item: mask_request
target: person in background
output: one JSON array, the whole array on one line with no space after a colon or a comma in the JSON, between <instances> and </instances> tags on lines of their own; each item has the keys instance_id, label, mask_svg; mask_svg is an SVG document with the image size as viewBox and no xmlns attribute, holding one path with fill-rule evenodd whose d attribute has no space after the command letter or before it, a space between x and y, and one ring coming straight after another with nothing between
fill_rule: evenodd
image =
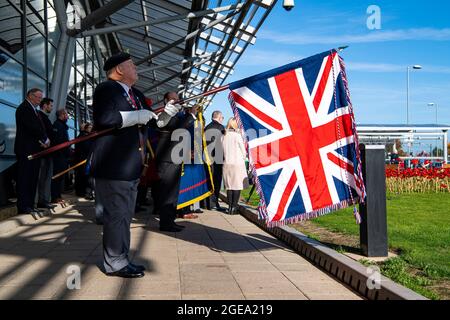
<instances>
[{"instance_id":1,"label":"person in background","mask_svg":"<svg viewBox=\"0 0 450 320\"><path fill-rule=\"evenodd\" d=\"M37 200L37 208L53 209L56 206L50 203L51 199L51 185L52 181L51 179L53 171L53 163L51 155L41 157L40 163L41 161L40 168L38 185ZM51 112L53 108L53 100L49 98L43 98L40 104L40 110L38 110L38 115L43 123L45 128L46 134L50 141L54 139L52 137L53 131L52 123L49 118Z\"/></svg>"},{"instance_id":2,"label":"person in background","mask_svg":"<svg viewBox=\"0 0 450 320\"><path fill-rule=\"evenodd\" d=\"M224 186L227 191L227 196L229 205L228 214L238 214L238 203L241 191L248 186L248 177L245 163L246 157L246 153L244 143L235 118L231 118L228 122L225 134L222 139L224 156L223 175Z\"/></svg>"},{"instance_id":3,"label":"person in background","mask_svg":"<svg viewBox=\"0 0 450 320\"><path fill-rule=\"evenodd\" d=\"M212 114L212 121L205 128L205 135L207 143L207 147L212 165L214 189L214 194L208 199L211 209L221 211L225 211L219 204L219 196L222 183L223 169L223 152L222 139L225 132L225 129L222 123L224 119L222 112L218 111L214 111ZM207 207L208 209L208 202Z\"/></svg>"},{"instance_id":4,"label":"person in background","mask_svg":"<svg viewBox=\"0 0 450 320\"><path fill-rule=\"evenodd\" d=\"M43 150L50 146L50 140L46 133L45 126L38 114L37 108L43 97L43 91L37 88L33 88L28 91L26 95L26 99L19 105L15 112L16 126L16 133L14 149L17 159L17 185L16 189L17 197L17 206L18 214L33 214L38 211L34 208L34 203L39 176L40 162L41 159L28 160L27 156Z\"/></svg>"},{"instance_id":5,"label":"person in background","mask_svg":"<svg viewBox=\"0 0 450 320\"><path fill-rule=\"evenodd\" d=\"M69 141L67 121L69 117L66 109L60 109L56 111L57 118L53 124L53 138L52 145L57 145ZM70 148L68 147L57 151L52 154L53 162L53 176L67 169L68 168L70 153ZM62 193L64 185L64 179L65 175L64 175L52 180L51 189L51 202L55 204L65 202L62 198Z\"/></svg>"},{"instance_id":6,"label":"person in background","mask_svg":"<svg viewBox=\"0 0 450 320\"><path fill-rule=\"evenodd\" d=\"M180 99L176 92L167 92L164 97L164 101L166 105L165 110L158 118L157 125L159 129L159 139L156 151L156 155L157 173L160 178L156 186L158 190L156 199L157 211L160 217L160 231L177 232L182 230L183 226L176 224L175 220L177 216L177 205L182 168L182 164L174 161L172 158L172 152L179 142L172 140L172 133L178 129L186 129L190 128L196 119L198 107L197 105L190 108L185 112L179 104L174 103ZM191 141L183 141L183 143L191 143Z\"/></svg>"},{"instance_id":7,"label":"person in background","mask_svg":"<svg viewBox=\"0 0 450 320\"><path fill-rule=\"evenodd\" d=\"M88 192L88 186L90 191L92 188L89 183L89 177L86 171L86 163L85 165L80 166L75 169L75 192L77 196L82 197L91 196L90 192ZM77 164L87 159L92 145L92 140L86 140L75 145L74 161L76 165ZM81 124L80 128L80 132L77 138L89 135L92 130L92 124L88 122Z\"/></svg>"}]
</instances>

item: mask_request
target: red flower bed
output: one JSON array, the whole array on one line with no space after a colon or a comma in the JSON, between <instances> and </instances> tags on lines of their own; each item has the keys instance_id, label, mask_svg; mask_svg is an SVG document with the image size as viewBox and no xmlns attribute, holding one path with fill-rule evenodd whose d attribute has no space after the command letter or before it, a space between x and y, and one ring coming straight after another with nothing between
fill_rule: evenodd
<instances>
[{"instance_id":1,"label":"red flower bed","mask_svg":"<svg viewBox=\"0 0 450 320\"><path fill-rule=\"evenodd\" d=\"M413 169L386 169L386 186L388 191L394 193L407 193L418 192L422 193L429 192L450 192L450 168L431 168L429 169L419 168Z\"/></svg>"}]
</instances>

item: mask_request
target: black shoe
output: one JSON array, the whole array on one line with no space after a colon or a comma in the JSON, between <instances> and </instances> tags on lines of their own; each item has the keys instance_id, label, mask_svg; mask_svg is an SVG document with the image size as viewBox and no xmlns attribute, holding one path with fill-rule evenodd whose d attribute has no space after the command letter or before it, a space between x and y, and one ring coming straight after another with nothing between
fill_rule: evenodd
<instances>
[{"instance_id":1,"label":"black shoe","mask_svg":"<svg viewBox=\"0 0 450 320\"><path fill-rule=\"evenodd\" d=\"M144 276L144 272L143 271L139 271L133 267L129 265L126 266L120 270L112 273L108 273L109 276L115 276L125 278L139 278Z\"/></svg>"},{"instance_id":2,"label":"black shoe","mask_svg":"<svg viewBox=\"0 0 450 320\"><path fill-rule=\"evenodd\" d=\"M240 214L239 207L233 207L231 214L234 215L238 215Z\"/></svg>"},{"instance_id":3,"label":"black shoe","mask_svg":"<svg viewBox=\"0 0 450 320\"><path fill-rule=\"evenodd\" d=\"M130 262L129 265L130 266L135 269L135 270L139 272L139 271L142 272L146 270L146 268L142 265L136 265Z\"/></svg>"},{"instance_id":4,"label":"black shoe","mask_svg":"<svg viewBox=\"0 0 450 320\"><path fill-rule=\"evenodd\" d=\"M227 210L227 213L231 215L234 208L231 206L229 206Z\"/></svg>"},{"instance_id":5,"label":"black shoe","mask_svg":"<svg viewBox=\"0 0 450 320\"><path fill-rule=\"evenodd\" d=\"M37 206L37 208L54 209L56 206L56 205L48 203L38 203Z\"/></svg>"},{"instance_id":6,"label":"black shoe","mask_svg":"<svg viewBox=\"0 0 450 320\"><path fill-rule=\"evenodd\" d=\"M136 206L135 209L135 213L139 212L144 211L147 209L140 206Z\"/></svg>"},{"instance_id":7,"label":"black shoe","mask_svg":"<svg viewBox=\"0 0 450 320\"><path fill-rule=\"evenodd\" d=\"M196 213L203 213L203 210L199 209L197 209L192 212Z\"/></svg>"},{"instance_id":8,"label":"black shoe","mask_svg":"<svg viewBox=\"0 0 450 320\"><path fill-rule=\"evenodd\" d=\"M182 231L182 229L174 226L170 226L172 227L160 227L159 230L165 232L178 232Z\"/></svg>"},{"instance_id":9,"label":"black shoe","mask_svg":"<svg viewBox=\"0 0 450 320\"><path fill-rule=\"evenodd\" d=\"M32 215L36 213L33 210L33 209L26 208L26 209L20 211L19 209L18 211L18 215L23 215L30 214Z\"/></svg>"},{"instance_id":10,"label":"black shoe","mask_svg":"<svg viewBox=\"0 0 450 320\"><path fill-rule=\"evenodd\" d=\"M215 211L225 212L226 210L226 209L222 207L217 203L218 204L213 205L211 208L211 210L217 210Z\"/></svg>"},{"instance_id":11,"label":"black shoe","mask_svg":"<svg viewBox=\"0 0 450 320\"><path fill-rule=\"evenodd\" d=\"M173 227L181 229L184 229L185 227L185 226L174 223L173 226Z\"/></svg>"}]
</instances>

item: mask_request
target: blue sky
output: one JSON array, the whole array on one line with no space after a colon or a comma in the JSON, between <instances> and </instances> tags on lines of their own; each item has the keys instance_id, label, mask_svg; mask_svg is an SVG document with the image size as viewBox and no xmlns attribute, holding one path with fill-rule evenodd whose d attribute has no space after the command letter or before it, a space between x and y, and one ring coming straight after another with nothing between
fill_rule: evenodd
<instances>
[{"instance_id":1,"label":"blue sky","mask_svg":"<svg viewBox=\"0 0 450 320\"><path fill-rule=\"evenodd\" d=\"M294 9L288 12L283 9L281 0L277 4L259 31L255 45L249 46L237 64L234 74L228 78L227 82L238 80L329 49L344 45L350 45L341 55L346 62L350 91L357 123L367 124L372 123L385 124L406 123L406 69L408 65L420 64L424 69L410 71L410 93L409 116L410 124L422 124L435 123L435 109L426 105L431 102L438 104L438 123L450 125L450 1L406 1L402 0L380 1L338 1L296 0ZM228 92L222 92L215 97L205 116L209 120L212 110L224 110L226 119L232 115L227 98ZM381 30L369 30L366 24L369 15L366 11L370 5L377 5L381 11Z\"/></svg>"}]
</instances>

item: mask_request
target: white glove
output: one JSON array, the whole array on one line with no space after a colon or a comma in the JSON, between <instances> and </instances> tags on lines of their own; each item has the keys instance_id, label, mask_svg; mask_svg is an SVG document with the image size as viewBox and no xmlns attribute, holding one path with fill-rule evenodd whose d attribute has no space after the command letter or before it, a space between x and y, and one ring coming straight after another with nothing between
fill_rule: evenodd
<instances>
[{"instance_id":1,"label":"white glove","mask_svg":"<svg viewBox=\"0 0 450 320\"><path fill-rule=\"evenodd\" d=\"M174 100L170 100L165 106L164 110L168 115L172 117L176 115L182 108L182 106L178 104L174 104L175 101Z\"/></svg>"},{"instance_id":2,"label":"white glove","mask_svg":"<svg viewBox=\"0 0 450 320\"><path fill-rule=\"evenodd\" d=\"M176 115L182 108L182 106L178 104L174 104L175 100L170 100L166 105L164 108L163 112L160 113L157 120L157 126L160 128L164 127L169 123L170 119Z\"/></svg>"},{"instance_id":3,"label":"white glove","mask_svg":"<svg viewBox=\"0 0 450 320\"><path fill-rule=\"evenodd\" d=\"M157 127L160 128L165 127L169 122L172 117L164 111L160 113L157 120Z\"/></svg>"},{"instance_id":4,"label":"white glove","mask_svg":"<svg viewBox=\"0 0 450 320\"><path fill-rule=\"evenodd\" d=\"M147 124L152 118L158 119L157 118L156 114L148 110L144 109L140 110L134 111L124 111L126 112L120 111L120 112L122 119L122 126L121 128L133 126L137 124L141 124L143 125Z\"/></svg>"}]
</instances>

